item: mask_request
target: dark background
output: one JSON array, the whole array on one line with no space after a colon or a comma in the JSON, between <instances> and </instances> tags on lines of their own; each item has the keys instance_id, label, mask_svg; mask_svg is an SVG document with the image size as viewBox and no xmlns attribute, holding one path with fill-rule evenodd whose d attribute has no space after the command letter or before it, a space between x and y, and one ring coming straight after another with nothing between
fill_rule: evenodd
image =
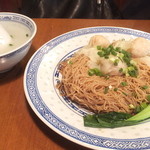
<instances>
[{"instance_id":1,"label":"dark background","mask_svg":"<svg viewBox=\"0 0 150 150\"><path fill-rule=\"evenodd\" d=\"M97 5L98 0L0 0L0 11L13 12L21 13L30 17L35 18L88 18L86 19L91 18L96 19L100 18L105 19L142 19L149 20L150 18L150 0L100 0L102 1L109 2L107 3L109 4L104 6L104 13Z\"/></svg>"}]
</instances>

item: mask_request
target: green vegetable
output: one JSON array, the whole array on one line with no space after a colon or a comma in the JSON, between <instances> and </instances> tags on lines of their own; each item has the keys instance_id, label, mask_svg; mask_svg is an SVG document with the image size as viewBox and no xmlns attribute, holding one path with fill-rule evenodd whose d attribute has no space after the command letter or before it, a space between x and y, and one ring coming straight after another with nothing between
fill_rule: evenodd
<instances>
[{"instance_id":1,"label":"green vegetable","mask_svg":"<svg viewBox=\"0 0 150 150\"><path fill-rule=\"evenodd\" d=\"M84 125L88 127L105 128L113 128L127 126L135 125L140 123L144 121L149 118L150 118L150 105L148 105L145 109L133 116L129 114L125 113L117 112L112 112L99 114L87 115L83 117L84 121Z\"/></svg>"},{"instance_id":2,"label":"green vegetable","mask_svg":"<svg viewBox=\"0 0 150 150\"><path fill-rule=\"evenodd\" d=\"M120 127L121 125L125 126L127 124L124 121L132 116L130 114L122 113L114 112L111 112L107 113L97 114L84 116L84 125L87 126L91 127L104 128L109 128ZM131 122L128 122L128 124L131 124Z\"/></svg>"},{"instance_id":3,"label":"green vegetable","mask_svg":"<svg viewBox=\"0 0 150 150\"><path fill-rule=\"evenodd\" d=\"M138 70L136 66L131 66L127 67L128 74L133 77L137 77L138 74Z\"/></svg>"},{"instance_id":4,"label":"green vegetable","mask_svg":"<svg viewBox=\"0 0 150 150\"><path fill-rule=\"evenodd\" d=\"M101 57L104 57L105 59L109 59L109 55L112 53L113 47L111 46L106 47L108 48L100 48L98 45L97 48L99 50L97 54Z\"/></svg>"},{"instance_id":5,"label":"green vegetable","mask_svg":"<svg viewBox=\"0 0 150 150\"><path fill-rule=\"evenodd\" d=\"M111 54L115 56L117 56L117 52L113 51L111 51Z\"/></svg>"},{"instance_id":6,"label":"green vegetable","mask_svg":"<svg viewBox=\"0 0 150 150\"><path fill-rule=\"evenodd\" d=\"M136 121L141 122L149 118L150 118L150 105L147 105L149 106L145 106L147 107L135 115L128 119L126 120L129 121Z\"/></svg>"},{"instance_id":7,"label":"green vegetable","mask_svg":"<svg viewBox=\"0 0 150 150\"><path fill-rule=\"evenodd\" d=\"M104 57L105 53L103 51L99 51L97 54L101 57Z\"/></svg>"},{"instance_id":8,"label":"green vegetable","mask_svg":"<svg viewBox=\"0 0 150 150\"><path fill-rule=\"evenodd\" d=\"M106 74L107 75L104 75L106 80L107 80L111 77L110 76Z\"/></svg>"},{"instance_id":9,"label":"green vegetable","mask_svg":"<svg viewBox=\"0 0 150 150\"><path fill-rule=\"evenodd\" d=\"M122 87L123 86L127 86L129 84L126 82L121 82Z\"/></svg>"},{"instance_id":10,"label":"green vegetable","mask_svg":"<svg viewBox=\"0 0 150 150\"><path fill-rule=\"evenodd\" d=\"M104 74L97 68L92 68L94 69L89 69L88 72L89 76L94 76L92 75L100 76L104 76Z\"/></svg>"},{"instance_id":11,"label":"green vegetable","mask_svg":"<svg viewBox=\"0 0 150 150\"><path fill-rule=\"evenodd\" d=\"M72 61L68 61L68 64L73 64L73 62Z\"/></svg>"},{"instance_id":12,"label":"green vegetable","mask_svg":"<svg viewBox=\"0 0 150 150\"><path fill-rule=\"evenodd\" d=\"M102 47L98 45L97 48L97 50L101 50L102 48Z\"/></svg>"},{"instance_id":13,"label":"green vegetable","mask_svg":"<svg viewBox=\"0 0 150 150\"><path fill-rule=\"evenodd\" d=\"M150 100L150 95L147 95L146 98L149 102Z\"/></svg>"},{"instance_id":14,"label":"green vegetable","mask_svg":"<svg viewBox=\"0 0 150 150\"><path fill-rule=\"evenodd\" d=\"M113 62L115 66L118 66L119 62L120 61L124 62L125 64L126 62L127 68L123 69L122 68L118 71L124 73L126 76L137 77L138 73L138 69L136 65L136 62L131 59L131 54L128 52L120 48L119 47L115 48L111 45L106 48L102 48L99 46L97 46L98 51L99 50L97 54L101 57L104 57L106 59L110 59L111 61L112 57L109 56L111 55L116 56L116 58Z\"/></svg>"},{"instance_id":15,"label":"green vegetable","mask_svg":"<svg viewBox=\"0 0 150 150\"><path fill-rule=\"evenodd\" d=\"M138 113L145 109L148 105L146 102L141 103L139 106L138 105L135 109L135 113Z\"/></svg>"},{"instance_id":16,"label":"green vegetable","mask_svg":"<svg viewBox=\"0 0 150 150\"><path fill-rule=\"evenodd\" d=\"M145 90L149 88L149 86L145 85L140 88L144 90Z\"/></svg>"},{"instance_id":17,"label":"green vegetable","mask_svg":"<svg viewBox=\"0 0 150 150\"><path fill-rule=\"evenodd\" d=\"M123 68L121 68L120 67L119 72L123 72Z\"/></svg>"},{"instance_id":18,"label":"green vegetable","mask_svg":"<svg viewBox=\"0 0 150 150\"><path fill-rule=\"evenodd\" d=\"M115 59L114 64L116 66L118 66L119 60L120 59Z\"/></svg>"},{"instance_id":19,"label":"green vegetable","mask_svg":"<svg viewBox=\"0 0 150 150\"><path fill-rule=\"evenodd\" d=\"M118 91L118 88L114 88L114 91Z\"/></svg>"},{"instance_id":20,"label":"green vegetable","mask_svg":"<svg viewBox=\"0 0 150 150\"><path fill-rule=\"evenodd\" d=\"M104 74L97 68L92 68L94 69L89 69L88 71L88 75L90 76L97 75L95 76L105 77L106 80L109 79L110 76L108 74Z\"/></svg>"},{"instance_id":21,"label":"green vegetable","mask_svg":"<svg viewBox=\"0 0 150 150\"><path fill-rule=\"evenodd\" d=\"M109 90L109 87L105 87L104 90L104 94L107 94Z\"/></svg>"},{"instance_id":22,"label":"green vegetable","mask_svg":"<svg viewBox=\"0 0 150 150\"><path fill-rule=\"evenodd\" d=\"M129 95L127 93L123 92L121 93L124 94L125 96Z\"/></svg>"},{"instance_id":23,"label":"green vegetable","mask_svg":"<svg viewBox=\"0 0 150 150\"><path fill-rule=\"evenodd\" d=\"M120 53L121 53L121 48L120 47L116 47L116 49L115 50Z\"/></svg>"},{"instance_id":24,"label":"green vegetable","mask_svg":"<svg viewBox=\"0 0 150 150\"><path fill-rule=\"evenodd\" d=\"M108 59L109 59L109 56L107 55L103 58Z\"/></svg>"}]
</instances>

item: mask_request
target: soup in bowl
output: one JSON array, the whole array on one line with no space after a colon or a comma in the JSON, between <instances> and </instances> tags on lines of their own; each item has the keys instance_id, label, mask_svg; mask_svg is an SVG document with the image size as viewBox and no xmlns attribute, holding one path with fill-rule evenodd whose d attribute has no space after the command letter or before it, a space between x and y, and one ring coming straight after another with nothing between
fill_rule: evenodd
<instances>
[{"instance_id":1,"label":"soup in bowl","mask_svg":"<svg viewBox=\"0 0 150 150\"><path fill-rule=\"evenodd\" d=\"M37 29L35 22L30 18L21 14L16 13L2 12L0 14L0 73L5 72L9 70L19 62L22 60L29 50L32 43L32 41L36 33Z\"/></svg>"}]
</instances>

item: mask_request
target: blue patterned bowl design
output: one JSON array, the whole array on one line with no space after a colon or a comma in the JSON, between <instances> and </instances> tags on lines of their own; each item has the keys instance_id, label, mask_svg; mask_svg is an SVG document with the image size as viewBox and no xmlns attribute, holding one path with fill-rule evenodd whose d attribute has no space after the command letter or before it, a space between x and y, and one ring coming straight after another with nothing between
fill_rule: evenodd
<instances>
[{"instance_id":1,"label":"blue patterned bowl design","mask_svg":"<svg viewBox=\"0 0 150 150\"><path fill-rule=\"evenodd\" d=\"M5 72L9 70L24 58L24 57L28 52L32 43L32 41L36 33L37 29L36 25L34 21L28 17L21 14L8 12L0 12L0 23L1 21L5 21L9 22L9 21L13 22L17 22L24 25L25 26L30 30L31 34L31 36L26 42L16 49L13 50L7 53L3 54L0 55L0 73L1 73Z\"/></svg>"}]
</instances>

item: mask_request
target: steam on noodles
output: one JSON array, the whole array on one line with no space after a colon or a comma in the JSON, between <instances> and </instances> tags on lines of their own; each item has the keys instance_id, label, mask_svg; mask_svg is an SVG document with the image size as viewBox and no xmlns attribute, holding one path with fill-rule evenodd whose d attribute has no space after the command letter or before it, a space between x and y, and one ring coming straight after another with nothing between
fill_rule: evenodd
<instances>
[{"instance_id":1,"label":"steam on noodles","mask_svg":"<svg viewBox=\"0 0 150 150\"><path fill-rule=\"evenodd\" d=\"M132 50L135 55L135 49L134 40L127 41L128 45L122 40L124 50L120 49L117 45L121 46L121 42L116 44L116 40L114 43L110 43L105 37L96 35L91 38L88 45L84 47L76 53L70 58L60 63L60 73L62 74L62 78L60 83L58 83L57 87L59 90L61 95L65 96L69 98L80 106L95 113L108 112L118 112L133 113L138 106L142 104L146 104L150 101L146 98L149 97L150 89L149 87L150 83L150 67L142 61L146 55L142 55L137 57L132 57ZM109 51L106 56L106 52L109 48Z\"/></svg>"}]
</instances>

